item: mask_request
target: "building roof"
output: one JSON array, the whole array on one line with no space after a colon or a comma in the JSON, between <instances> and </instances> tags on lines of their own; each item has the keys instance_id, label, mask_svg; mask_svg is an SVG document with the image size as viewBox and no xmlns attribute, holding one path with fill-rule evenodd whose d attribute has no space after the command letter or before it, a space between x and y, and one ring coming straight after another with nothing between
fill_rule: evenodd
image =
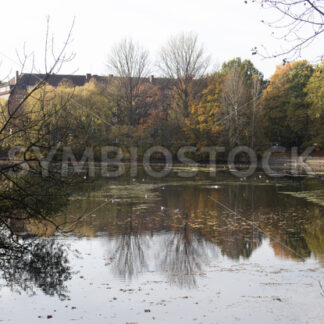
<instances>
[{"instance_id":1,"label":"building roof","mask_svg":"<svg viewBox=\"0 0 324 324\"><path fill-rule=\"evenodd\" d=\"M57 87L62 80L69 80L76 86L83 86L87 81L87 77L84 75L60 75L52 74L48 76L47 77L46 82L50 85L54 87ZM24 73L19 76L18 81L18 85L19 87L23 87L35 85L40 81L44 79L47 76L44 74L36 74Z\"/></svg>"},{"instance_id":2,"label":"building roof","mask_svg":"<svg viewBox=\"0 0 324 324\"><path fill-rule=\"evenodd\" d=\"M0 96L10 93L10 92L14 87L18 89L24 90L28 90L28 88L36 85L40 81L46 79L46 83L56 88L63 80L67 80L71 82L73 86L83 86L92 79L102 85L107 85L114 80L118 80L120 77L111 75L107 76L101 76L88 74L84 75L53 74L50 75L33 73L24 73L20 74L16 71L16 76L11 79L7 82L0 85ZM178 82L174 79L160 77L156 78L152 75L152 76L142 78L143 83L149 83L158 87L160 90L164 91L171 88Z\"/></svg>"}]
</instances>

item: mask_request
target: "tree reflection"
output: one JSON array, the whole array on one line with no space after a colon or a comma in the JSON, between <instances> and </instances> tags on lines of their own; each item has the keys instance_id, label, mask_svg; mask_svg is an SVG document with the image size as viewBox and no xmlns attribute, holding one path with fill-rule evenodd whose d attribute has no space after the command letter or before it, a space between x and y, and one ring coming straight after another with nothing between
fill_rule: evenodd
<instances>
[{"instance_id":1,"label":"tree reflection","mask_svg":"<svg viewBox=\"0 0 324 324\"><path fill-rule=\"evenodd\" d=\"M71 273L68 260L66 247L56 242L53 238L49 239L41 238L16 239L8 235L8 231L2 227L0 231L0 276L4 283L3 285L19 292L24 291L30 295L36 294L36 287L44 293L51 296L56 295L62 298L66 297L67 289L65 282L71 278Z\"/></svg>"},{"instance_id":2,"label":"tree reflection","mask_svg":"<svg viewBox=\"0 0 324 324\"><path fill-rule=\"evenodd\" d=\"M55 91L48 83L51 76L58 73L63 64L71 60L74 56L68 52L74 21L60 49L55 49L53 45L48 46L48 32L46 37L45 64L45 73L37 76L37 80L31 89L25 92L18 78L16 84L10 90L10 95L7 101L0 101L0 265L0 271L6 285L33 293L36 286L46 294L64 296L65 292L64 282L70 278L67 255L65 248L53 239L42 239L40 235L49 235L62 228L65 223L58 223L56 215L66 206L72 186L79 178L63 177L61 173L62 167L53 161L61 161L64 145L74 146L80 144L78 139L71 136L72 131L70 121L65 117L69 115L69 104L73 95L67 95L62 91ZM24 52L20 59L22 73L29 60L29 56ZM23 231L35 239L24 239ZM49 20L46 31L49 32Z\"/></svg>"},{"instance_id":3,"label":"tree reflection","mask_svg":"<svg viewBox=\"0 0 324 324\"><path fill-rule=\"evenodd\" d=\"M143 247L146 245L145 239L142 235L134 234L130 234L126 235L121 235L116 239L116 243L117 247L113 256L113 268L115 273L120 277L126 280L130 280L139 273L140 273L147 269L147 264Z\"/></svg>"},{"instance_id":4,"label":"tree reflection","mask_svg":"<svg viewBox=\"0 0 324 324\"><path fill-rule=\"evenodd\" d=\"M321 260L323 264L324 254L324 224L323 215L320 209L316 207L313 217L313 221L306 225L306 229L305 238L307 244L314 255Z\"/></svg>"},{"instance_id":5,"label":"tree reflection","mask_svg":"<svg viewBox=\"0 0 324 324\"><path fill-rule=\"evenodd\" d=\"M199 237L196 233L193 233L188 212L182 217L183 223L181 228L177 227L177 231L167 236L163 243L162 251L164 251L161 257L159 265L162 271L166 273L169 282L181 287L192 288L197 287L197 275L199 275L202 270L202 266L208 262L208 256L206 244L204 239Z\"/></svg>"},{"instance_id":6,"label":"tree reflection","mask_svg":"<svg viewBox=\"0 0 324 324\"><path fill-rule=\"evenodd\" d=\"M182 287L196 287L198 275L204 271L204 265L216 261L214 251L220 252L226 257L236 260L243 258L248 259L267 237L275 255L286 258L303 259L310 257L312 252L318 258L323 258L323 208L314 206L302 200L278 194L276 186L235 183L224 183L216 190L212 187L192 184L188 185L165 186L160 192L160 199L152 201L145 207L143 201L131 202L119 199L117 193L115 202L109 206L109 214L106 209L97 210L96 215L82 222L78 228L80 234L91 236L105 232L114 244L110 263L115 274L126 280L131 280L148 269L149 265L157 266L156 270L164 273L170 283ZM229 207L233 212L228 211L216 203L218 201ZM153 257L151 251L157 249L158 253ZM99 188L104 192L109 192L109 188ZM74 206L80 208L80 203ZM72 213L78 213L77 208Z\"/></svg>"},{"instance_id":7,"label":"tree reflection","mask_svg":"<svg viewBox=\"0 0 324 324\"><path fill-rule=\"evenodd\" d=\"M19 292L24 291L30 295L35 294L39 288L43 293L51 296L55 295L64 298L67 293L65 282L71 278L67 251L67 247L57 242L53 237L46 239L57 231L64 230L65 220L61 220L56 216L67 204L72 185L77 179L72 180L68 178L64 179L54 170L50 171L48 177L43 178L41 173L35 164L31 164L30 172L23 177L15 178L9 178L2 175L2 187L0 193L0 276L3 280L3 285Z\"/></svg>"},{"instance_id":8,"label":"tree reflection","mask_svg":"<svg viewBox=\"0 0 324 324\"><path fill-rule=\"evenodd\" d=\"M148 243L145 236L141 233L139 231L140 228L134 218L135 218L131 207L129 212L131 216L124 221L121 225L122 234L117 236L115 239L115 249L114 253L112 257L112 264L114 273L125 280L131 280L135 276L147 269L147 265L145 253L145 248L148 248Z\"/></svg>"}]
</instances>

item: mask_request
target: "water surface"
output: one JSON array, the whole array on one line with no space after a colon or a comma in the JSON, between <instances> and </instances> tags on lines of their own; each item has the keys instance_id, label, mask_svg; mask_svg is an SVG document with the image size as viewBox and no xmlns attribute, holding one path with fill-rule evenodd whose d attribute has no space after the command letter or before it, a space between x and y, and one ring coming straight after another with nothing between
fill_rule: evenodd
<instances>
[{"instance_id":1,"label":"water surface","mask_svg":"<svg viewBox=\"0 0 324 324\"><path fill-rule=\"evenodd\" d=\"M174 169L172 175L162 179L152 179L141 173L137 178L101 179L78 188L70 200L69 207L57 216L57 221L68 221L70 232L65 235L55 235L49 230L44 232L45 238L29 239L36 252L36 261L32 262L30 257L26 256L4 264L0 271L0 321L11 323L34 323L48 321L55 323L68 323L75 321L82 323L191 323L324 323L324 298L321 294L319 282L324 283L324 181L314 178L295 178L271 179L260 172L247 179L239 179L225 171L219 171L216 177L210 177L208 172L200 171L196 177L184 178L177 175L180 170ZM35 224L26 228L30 234L39 230Z\"/></svg>"}]
</instances>

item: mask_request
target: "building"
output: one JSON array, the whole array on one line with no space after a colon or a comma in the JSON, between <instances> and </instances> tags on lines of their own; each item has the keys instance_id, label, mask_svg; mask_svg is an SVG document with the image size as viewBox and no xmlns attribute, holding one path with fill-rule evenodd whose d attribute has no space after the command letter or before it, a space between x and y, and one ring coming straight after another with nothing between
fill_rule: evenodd
<instances>
[{"instance_id":1,"label":"building","mask_svg":"<svg viewBox=\"0 0 324 324\"><path fill-rule=\"evenodd\" d=\"M0 98L8 100L10 96L14 93L17 99L22 99L24 94L30 89L32 89L37 83L46 78L46 83L56 88L62 81L66 80L71 82L75 86L81 86L88 82L92 78L91 74L81 75L66 75L52 74L47 76L44 74L24 73L20 74L16 70L16 75L11 79L7 82L0 85Z\"/></svg>"},{"instance_id":2,"label":"building","mask_svg":"<svg viewBox=\"0 0 324 324\"><path fill-rule=\"evenodd\" d=\"M27 73L23 73L19 74L17 70L15 76L7 82L0 84L0 98L7 100L13 96L18 100L22 99L28 90L32 89L37 83L46 78L46 83L55 88L65 81L70 82L74 86L83 86L92 79L94 79L100 84L104 85L109 83L113 78L116 79L113 75L106 76L102 76L94 75L88 73L84 75L73 75L55 74L47 75L43 74ZM170 82L170 79L164 78L156 78L152 75L147 78L143 78L143 82L153 84L164 90L169 89L174 82Z\"/></svg>"}]
</instances>

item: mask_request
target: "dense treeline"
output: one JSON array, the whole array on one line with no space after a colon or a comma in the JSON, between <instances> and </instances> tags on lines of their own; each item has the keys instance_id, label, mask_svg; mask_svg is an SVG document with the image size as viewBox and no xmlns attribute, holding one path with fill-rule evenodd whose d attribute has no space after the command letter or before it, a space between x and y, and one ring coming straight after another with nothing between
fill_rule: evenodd
<instances>
[{"instance_id":1,"label":"dense treeline","mask_svg":"<svg viewBox=\"0 0 324 324\"><path fill-rule=\"evenodd\" d=\"M61 141L60 134L55 129L69 129L69 136L62 136L64 143L71 145L75 154L81 157L86 146L93 146L96 159L100 159L100 150L102 146L115 145L123 148L126 153L131 146L137 146L139 156L151 145L162 145L175 154L181 146L195 146L198 152L202 146L224 146L227 151L239 145L249 146L261 154L272 145L282 145L288 149L296 145L301 150L310 145L314 145L319 149L324 149L324 131L322 126L324 119L324 63L314 67L306 61L297 61L279 66L269 80L265 80L262 73L255 68L251 61L236 58L224 63L218 71L207 75L209 59L193 34L183 34L172 39L161 51L160 68L162 78L150 79L150 65L147 51L130 40L124 40L114 48L108 60L108 65L116 77L107 77L103 83L94 79L82 87L74 87L68 82L63 82L58 88L54 89L48 86L37 91L25 104L29 122L38 122L40 110L46 117L47 125L40 124L39 132L44 131L40 128L53 128L41 138L49 146ZM24 144L27 138L20 137L14 139L15 144ZM52 112L63 105L64 109L51 117ZM197 153L196 157L202 159L206 156Z\"/></svg>"}]
</instances>

